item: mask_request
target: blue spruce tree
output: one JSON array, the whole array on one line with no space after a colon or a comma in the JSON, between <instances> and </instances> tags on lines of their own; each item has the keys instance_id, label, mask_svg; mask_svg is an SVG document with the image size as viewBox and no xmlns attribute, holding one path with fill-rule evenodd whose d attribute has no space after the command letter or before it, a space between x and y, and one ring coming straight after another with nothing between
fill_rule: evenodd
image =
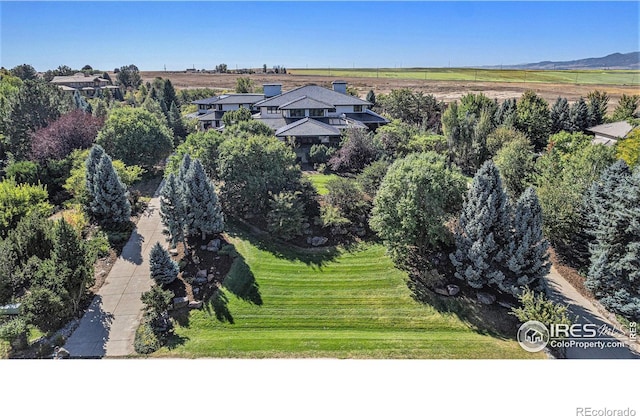
<instances>
[{"instance_id":1,"label":"blue spruce tree","mask_svg":"<svg viewBox=\"0 0 640 416\"><path fill-rule=\"evenodd\" d=\"M130 204L128 200L126 188L119 178L117 173L113 167L111 159L105 152L102 156L97 166L93 182L93 188L88 190L91 196L90 206L90 210L93 216L101 223L107 226L116 228L125 224L130 220L131 210Z\"/></svg>"},{"instance_id":2,"label":"blue spruce tree","mask_svg":"<svg viewBox=\"0 0 640 416\"><path fill-rule=\"evenodd\" d=\"M508 279L510 272L506 265L509 258L509 249L511 241L511 224L508 198L503 188L499 173L492 161L486 161L475 175L461 214L459 219L458 230L455 237L456 251L449 256L456 269L455 275L458 279L465 280L470 286L478 289L489 286L508 291Z\"/></svg>"},{"instance_id":3,"label":"blue spruce tree","mask_svg":"<svg viewBox=\"0 0 640 416\"><path fill-rule=\"evenodd\" d=\"M221 233L224 229L224 218L220 204L213 184L206 174L199 160L195 158L192 162L186 175L183 189L185 190L184 198L186 210L186 227L188 231L188 235L200 235L203 241L207 235Z\"/></svg>"},{"instance_id":4,"label":"blue spruce tree","mask_svg":"<svg viewBox=\"0 0 640 416\"><path fill-rule=\"evenodd\" d=\"M169 253L161 246L159 242L157 242L152 248L150 254L150 272L151 278L155 281L158 286L166 285L172 283L177 278L179 271L179 267L177 263L171 259Z\"/></svg>"}]
</instances>

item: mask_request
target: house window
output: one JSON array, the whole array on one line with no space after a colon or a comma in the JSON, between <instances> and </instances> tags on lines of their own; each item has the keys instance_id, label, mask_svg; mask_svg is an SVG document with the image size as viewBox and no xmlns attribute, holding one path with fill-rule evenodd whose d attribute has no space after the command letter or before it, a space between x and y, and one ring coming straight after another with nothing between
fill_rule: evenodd
<instances>
[{"instance_id":1,"label":"house window","mask_svg":"<svg viewBox=\"0 0 640 416\"><path fill-rule=\"evenodd\" d=\"M324 115L324 110L322 109L310 109L310 116L313 117L323 117Z\"/></svg>"},{"instance_id":2,"label":"house window","mask_svg":"<svg viewBox=\"0 0 640 416\"><path fill-rule=\"evenodd\" d=\"M222 111L223 109L223 105L217 105L218 111Z\"/></svg>"},{"instance_id":3,"label":"house window","mask_svg":"<svg viewBox=\"0 0 640 416\"><path fill-rule=\"evenodd\" d=\"M290 115L290 117L294 118L295 117L304 117L305 115L305 110L303 109L293 109L289 111Z\"/></svg>"},{"instance_id":4,"label":"house window","mask_svg":"<svg viewBox=\"0 0 640 416\"><path fill-rule=\"evenodd\" d=\"M335 108L331 108L327 110L329 111L327 112L332 113L336 113L336 109Z\"/></svg>"},{"instance_id":5,"label":"house window","mask_svg":"<svg viewBox=\"0 0 640 416\"><path fill-rule=\"evenodd\" d=\"M362 112L363 106L361 105L354 105L353 110L355 112Z\"/></svg>"},{"instance_id":6,"label":"house window","mask_svg":"<svg viewBox=\"0 0 640 416\"><path fill-rule=\"evenodd\" d=\"M278 114L281 112L278 109L278 107L267 107L267 113L270 114Z\"/></svg>"}]
</instances>

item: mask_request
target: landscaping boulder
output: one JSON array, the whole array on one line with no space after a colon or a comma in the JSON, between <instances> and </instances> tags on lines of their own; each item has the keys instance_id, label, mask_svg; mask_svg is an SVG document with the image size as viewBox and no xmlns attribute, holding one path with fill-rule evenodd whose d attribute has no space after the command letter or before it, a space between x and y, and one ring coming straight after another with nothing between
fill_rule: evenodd
<instances>
[{"instance_id":1,"label":"landscaping boulder","mask_svg":"<svg viewBox=\"0 0 640 416\"><path fill-rule=\"evenodd\" d=\"M177 297L173 299L173 305L175 309L182 308L188 306L189 302L188 298L186 297Z\"/></svg>"},{"instance_id":2,"label":"landscaping boulder","mask_svg":"<svg viewBox=\"0 0 640 416\"><path fill-rule=\"evenodd\" d=\"M215 280L215 275L212 273L211 273L207 275L207 282L211 282L214 278Z\"/></svg>"},{"instance_id":3,"label":"landscaping boulder","mask_svg":"<svg viewBox=\"0 0 640 416\"><path fill-rule=\"evenodd\" d=\"M435 288L434 289L435 293L445 296L449 296L448 290L446 288L442 288L439 287Z\"/></svg>"},{"instance_id":4,"label":"landscaping boulder","mask_svg":"<svg viewBox=\"0 0 640 416\"><path fill-rule=\"evenodd\" d=\"M311 245L315 247L320 246L321 246L327 243L328 239L327 237L321 236L315 236L311 238Z\"/></svg>"},{"instance_id":5,"label":"landscaping boulder","mask_svg":"<svg viewBox=\"0 0 640 416\"><path fill-rule=\"evenodd\" d=\"M191 301L190 303L189 301L188 307L191 309L198 309L202 308L203 302L201 301Z\"/></svg>"},{"instance_id":6,"label":"landscaping boulder","mask_svg":"<svg viewBox=\"0 0 640 416\"><path fill-rule=\"evenodd\" d=\"M221 240L219 239L212 239L208 244L206 248L209 251L214 252L218 252L221 246Z\"/></svg>"},{"instance_id":7,"label":"landscaping boulder","mask_svg":"<svg viewBox=\"0 0 640 416\"><path fill-rule=\"evenodd\" d=\"M456 296L460 291L460 287L454 284L448 284L447 287L447 291L449 296Z\"/></svg>"},{"instance_id":8,"label":"landscaping boulder","mask_svg":"<svg viewBox=\"0 0 640 416\"><path fill-rule=\"evenodd\" d=\"M174 248L175 249L169 249L168 251L171 256L177 256L178 254L178 250Z\"/></svg>"},{"instance_id":9,"label":"landscaping boulder","mask_svg":"<svg viewBox=\"0 0 640 416\"><path fill-rule=\"evenodd\" d=\"M196 275L196 278L202 278L202 277L206 278L207 276L207 271L206 269L202 269L198 271Z\"/></svg>"},{"instance_id":10,"label":"landscaping boulder","mask_svg":"<svg viewBox=\"0 0 640 416\"><path fill-rule=\"evenodd\" d=\"M489 305L493 304L496 300L495 296L491 294L483 292L477 292L477 300L483 304Z\"/></svg>"},{"instance_id":11,"label":"landscaping boulder","mask_svg":"<svg viewBox=\"0 0 640 416\"><path fill-rule=\"evenodd\" d=\"M206 245L201 245L200 248L203 252L204 251L208 249L208 246Z\"/></svg>"}]
</instances>

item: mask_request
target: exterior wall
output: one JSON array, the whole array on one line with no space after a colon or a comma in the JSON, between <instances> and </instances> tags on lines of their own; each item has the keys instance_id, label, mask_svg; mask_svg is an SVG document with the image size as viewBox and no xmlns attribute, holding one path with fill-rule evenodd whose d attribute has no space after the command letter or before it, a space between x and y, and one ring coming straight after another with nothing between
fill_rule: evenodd
<instances>
[{"instance_id":1,"label":"exterior wall","mask_svg":"<svg viewBox=\"0 0 640 416\"><path fill-rule=\"evenodd\" d=\"M336 113L334 113L339 115L339 114L355 112L353 111L353 107L352 105L350 106L335 106L336 108Z\"/></svg>"},{"instance_id":2,"label":"exterior wall","mask_svg":"<svg viewBox=\"0 0 640 416\"><path fill-rule=\"evenodd\" d=\"M263 84L263 90L265 98L270 98L281 94L281 84Z\"/></svg>"}]
</instances>

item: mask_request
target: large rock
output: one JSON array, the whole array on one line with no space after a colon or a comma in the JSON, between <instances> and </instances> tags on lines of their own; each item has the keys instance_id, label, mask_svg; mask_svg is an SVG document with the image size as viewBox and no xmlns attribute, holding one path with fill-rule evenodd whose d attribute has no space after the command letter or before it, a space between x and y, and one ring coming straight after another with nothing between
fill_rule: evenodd
<instances>
[{"instance_id":1,"label":"large rock","mask_svg":"<svg viewBox=\"0 0 640 416\"><path fill-rule=\"evenodd\" d=\"M188 307L192 309L198 309L202 308L203 302L201 301L191 301L190 303L189 301Z\"/></svg>"},{"instance_id":2,"label":"large rock","mask_svg":"<svg viewBox=\"0 0 640 416\"><path fill-rule=\"evenodd\" d=\"M460 291L460 290L459 286L452 284L448 284L447 287L447 291L449 296L456 296Z\"/></svg>"},{"instance_id":3,"label":"large rock","mask_svg":"<svg viewBox=\"0 0 640 416\"><path fill-rule=\"evenodd\" d=\"M178 250L174 248L175 249L169 249L169 251L168 251L171 256L177 256L178 254Z\"/></svg>"},{"instance_id":4,"label":"large rock","mask_svg":"<svg viewBox=\"0 0 640 416\"><path fill-rule=\"evenodd\" d=\"M320 246L321 246L327 243L328 239L327 237L321 236L315 236L311 238L311 245L315 247Z\"/></svg>"},{"instance_id":5,"label":"large rock","mask_svg":"<svg viewBox=\"0 0 640 416\"><path fill-rule=\"evenodd\" d=\"M211 273L207 275L207 281L210 282L215 279L215 275L212 273Z\"/></svg>"},{"instance_id":6,"label":"large rock","mask_svg":"<svg viewBox=\"0 0 640 416\"><path fill-rule=\"evenodd\" d=\"M188 306L189 302L188 298L186 297L177 297L173 299L173 306L175 309L182 308Z\"/></svg>"},{"instance_id":7,"label":"large rock","mask_svg":"<svg viewBox=\"0 0 640 416\"><path fill-rule=\"evenodd\" d=\"M221 240L219 239L214 239L210 241L207 246L206 249L211 252L218 252L221 246Z\"/></svg>"},{"instance_id":8,"label":"large rock","mask_svg":"<svg viewBox=\"0 0 640 416\"><path fill-rule=\"evenodd\" d=\"M496 300L495 296L491 294L483 292L477 292L477 300L483 304L489 305L493 304Z\"/></svg>"},{"instance_id":9,"label":"large rock","mask_svg":"<svg viewBox=\"0 0 640 416\"><path fill-rule=\"evenodd\" d=\"M207 276L207 271L206 269L202 269L198 271L196 275L196 278L202 278L202 277L206 278Z\"/></svg>"},{"instance_id":10,"label":"large rock","mask_svg":"<svg viewBox=\"0 0 640 416\"><path fill-rule=\"evenodd\" d=\"M442 288L439 287L435 288L434 289L435 293L445 296L449 296L448 290L446 288Z\"/></svg>"}]
</instances>

